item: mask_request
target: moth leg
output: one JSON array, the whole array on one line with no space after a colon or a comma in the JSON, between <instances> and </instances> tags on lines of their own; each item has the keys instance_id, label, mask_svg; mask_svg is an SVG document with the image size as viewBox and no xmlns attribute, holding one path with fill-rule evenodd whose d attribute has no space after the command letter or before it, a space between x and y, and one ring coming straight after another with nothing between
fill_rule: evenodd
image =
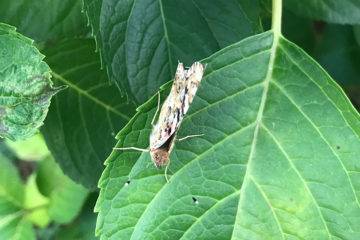
<instances>
[{"instance_id":1,"label":"moth leg","mask_svg":"<svg viewBox=\"0 0 360 240\"><path fill-rule=\"evenodd\" d=\"M204 134L200 134L198 135L191 135L178 139L176 139L176 141L180 141L184 140L188 138L197 137L204 136Z\"/></svg>"},{"instance_id":2,"label":"moth leg","mask_svg":"<svg viewBox=\"0 0 360 240\"><path fill-rule=\"evenodd\" d=\"M154 128L154 122L156 117L159 110L160 104L160 93L158 90L157 94L158 92L158 102L157 109L151 123L151 124Z\"/></svg>"},{"instance_id":3,"label":"moth leg","mask_svg":"<svg viewBox=\"0 0 360 240\"><path fill-rule=\"evenodd\" d=\"M112 149L117 150L131 150L129 149L145 152L150 152L150 150L149 149L145 149L134 147L119 148L116 148L116 147Z\"/></svg>"},{"instance_id":4,"label":"moth leg","mask_svg":"<svg viewBox=\"0 0 360 240\"><path fill-rule=\"evenodd\" d=\"M170 158L169 160L166 164L164 177L165 177L167 183L169 183L169 181L167 175L167 171L170 164Z\"/></svg>"}]
</instances>

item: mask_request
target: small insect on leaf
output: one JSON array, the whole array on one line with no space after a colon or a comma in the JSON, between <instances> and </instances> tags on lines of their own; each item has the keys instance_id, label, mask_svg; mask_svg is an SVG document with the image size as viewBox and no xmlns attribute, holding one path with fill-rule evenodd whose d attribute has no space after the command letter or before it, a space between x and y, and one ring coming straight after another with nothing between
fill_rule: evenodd
<instances>
[{"instance_id":1,"label":"small insect on leaf","mask_svg":"<svg viewBox=\"0 0 360 240\"><path fill-rule=\"evenodd\" d=\"M172 87L169 95L165 101L161 109L158 121L155 125L154 122L160 107L160 94L158 91L158 107L151 123L153 128L150 138L150 149L143 149L135 147L113 148L115 150L128 150L130 149L139 151L150 152L151 158L154 164L157 168L161 168L163 164L166 165L165 172L165 178L168 183L167 172L170 161L169 156L174 146L174 142L176 141L176 134L184 117L188 110L194 98L206 67L206 65L196 62L189 68L184 68L182 63L179 61L177 68ZM198 137L204 134L198 134L196 135L190 135L177 140L180 141L193 137Z\"/></svg>"}]
</instances>

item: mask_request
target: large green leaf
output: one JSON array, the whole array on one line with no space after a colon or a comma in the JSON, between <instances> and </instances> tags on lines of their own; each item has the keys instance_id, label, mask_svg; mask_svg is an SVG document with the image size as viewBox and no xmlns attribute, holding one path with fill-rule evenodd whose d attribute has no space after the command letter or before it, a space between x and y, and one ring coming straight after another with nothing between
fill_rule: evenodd
<instances>
[{"instance_id":1,"label":"large green leaf","mask_svg":"<svg viewBox=\"0 0 360 240\"><path fill-rule=\"evenodd\" d=\"M106 161L106 167L100 182L101 192L95 209L99 211L97 229L102 239L298 239L360 239L360 137L360 118L340 88L319 65L298 47L281 36L270 31L246 39L224 49L203 61L208 65L197 95L178 133L178 137L202 133L203 137L190 139L177 143L171 155L171 171L170 182L166 183L162 172L153 167L148 153L132 151L114 151ZM156 106L156 95L151 100L139 108L139 112L119 134L118 146L148 147L151 122ZM171 85L166 85L161 99L164 99ZM192 198L199 200L197 205ZM124 184L130 179L130 185Z\"/></svg>"},{"instance_id":2,"label":"large green leaf","mask_svg":"<svg viewBox=\"0 0 360 240\"><path fill-rule=\"evenodd\" d=\"M28 240L31 240L35 239L35 235L32 226L30 222L27 218L26 213L23 209L24 205L25 196L24 195L24 187L13 164L10 163L4 156L0 156L0 239Z\"/></svg>"},{"instance_id":3,"label":"large green leaf","mask_svg":"<svg viewBox=\"0 0 360 240\"><path fill-rule=\"evenodd\" d=\"M258 14L259 8L257 1L247 0L228 0L225 4L222 0L202 1L168 1L128 0L124 1L112 0L97 1L91 0L84 0L85 8L101 51L105 67L107 68L110 77L135 103L143 103L158 90L159 86L170 79L174 73L177 61L180 60L188 65L194 61L206 57L222 48L243 38L261 31L261 27Z\"/></svg>"},{"instance_id":4,"label":"large green leaf","mask_svg":"<svg viewBox=\"0 0 360 240\"><path fill-rule=\"evenodd\" d=\"M296 0L285 0L284 3L286 7L290 9L294 12L301 16L309 17L314 19L328 21L326 22L345 24L360 24L360 1L356 0L304 0L300 1Z\"/></svg>"},{"instance_id":5,"label":"large green leaf","mask_svg":"<svg viewBox=\"0 0 360 240\"><path fill-rule=\"evenodd\" d=\"M50 98L62 88L53 88L50 79L50 69L46 63L41 60L45 57L32 45L32 40L25 37L16 32L14 27L0 23L0 118L0 136L14 140L25 139L35 134L46 116L50 102Z\"/></svg>"},{"instance_id":6,"label":"large green leaf","mask_svg":"<svg viewBox=\"0 0 360 240\"><path fill-rule=\"evenodd\" d=\"M115 142L115 135L128 121L135 111L135 106L126 103L126 99L121 97L116 87L110 85L105 72L101 70L99 56L94 52L95 46L94 41L89 39L77 39L60 42L43 51L48 56L47 61L52 68L56 83L69 85L68 89L55 97L51 106L43 128L41 129L47 144L55 159L60 165L64 172L74 180L81 183L90 188L95 188L102 172L104 159L108 156Z\"/></svg>"},{"instance_id":7,"label":"large green leaf","mask_svg":"<svg viewBox=\"0 0 360 240\"><path fill-rule=\"evenodd\" d=\"M24 0L20 1L6 0L2 0L0 3L0 21L16 26L21 33L38 41L42 41L54 39L59 39L76 35L80 35L86 33L86 18L81 12L81 0L53 0L49 1L39 0Z\"/></svg>"}]
</instances>

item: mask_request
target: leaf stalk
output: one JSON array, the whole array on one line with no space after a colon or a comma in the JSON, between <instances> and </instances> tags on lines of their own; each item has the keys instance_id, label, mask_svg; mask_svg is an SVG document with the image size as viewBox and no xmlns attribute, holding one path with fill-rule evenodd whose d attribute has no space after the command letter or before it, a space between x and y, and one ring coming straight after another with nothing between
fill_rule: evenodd
<instances>
[{"instance_id":1,"label":"leaf stalk","mask_svg":"<svg viewBox=\"0 0 360 240\"><path fill-rule=\"evenodd\" d=\"M281 27L282 9L282 0L273 0L272 3L272 27L271 27L276 37L281 35Z\"/></svg>"}]
</instances>

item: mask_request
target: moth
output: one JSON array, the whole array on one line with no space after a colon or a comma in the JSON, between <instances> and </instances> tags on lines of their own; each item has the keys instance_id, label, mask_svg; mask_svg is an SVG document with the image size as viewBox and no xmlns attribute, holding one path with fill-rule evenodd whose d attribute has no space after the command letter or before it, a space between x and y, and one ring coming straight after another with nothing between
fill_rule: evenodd
<instances>
[{"instance_id":1,"label":"moth","mask_svg":"<svg viewBox=\"0 0 360 240\"><path fill-rule=\"evenodd\" d=\"M164 165L166 165L165 172L165 178L168 183L167 172L170 162L169 156L174 146L174 141L181 141L193 137L203 136L203 134L186 136L180 139L176 139L176 135L181 123L191 104L194 98L202 78L206 65L196 62L189 68L184 68L183 63L179 62L177 68L172 87L169 95L162 106L158 120L158 121L155 125L154 122L160 107L160 94L158 91L158 104L157 109L151 123L153 128L150 137L150 149L144 149L135 147L113 148L115 150L126 150L131 149L150 153L151 159L155 165L159 169Z\"/></svg>"}]
</instances>

